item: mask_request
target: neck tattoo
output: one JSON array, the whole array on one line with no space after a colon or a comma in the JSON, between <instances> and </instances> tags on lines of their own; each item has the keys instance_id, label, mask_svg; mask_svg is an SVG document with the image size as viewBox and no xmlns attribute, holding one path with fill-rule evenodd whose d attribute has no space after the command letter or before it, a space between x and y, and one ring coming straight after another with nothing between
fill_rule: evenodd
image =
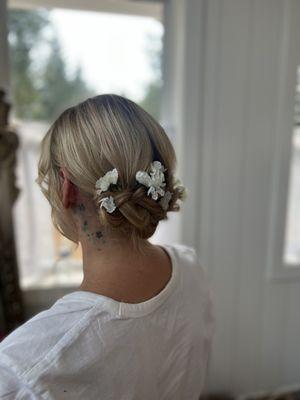
<instances>
[{"instance_id":1,"label":"neck tattoo","mask_svg":"<svg viewBox=\"0 0 300 400\"><path fill-rule=\"evenodd\" d=\"M86 206L82 203L78 203L74 208L74 214L76 215L80 225L81 234L85 235L90 243L94 245L95 246L97 251L101 251L101 246L106 242L102 230L98 229L93 230L92 227L95 224L92 224L92 219L90 218L94 218L93 219L97 217L96 215L87 215L86 208Z\"/></svg>"}]
</instances>

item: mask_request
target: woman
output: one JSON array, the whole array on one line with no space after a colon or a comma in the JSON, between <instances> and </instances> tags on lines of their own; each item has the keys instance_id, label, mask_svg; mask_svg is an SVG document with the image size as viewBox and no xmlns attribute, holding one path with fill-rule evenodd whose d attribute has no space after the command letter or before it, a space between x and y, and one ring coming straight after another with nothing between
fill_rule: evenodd
<instances>
[{"instance_id":1,"label":"woman","mask_svg":"<svg viewBox=\"0 0 300 400\"><path fill-rule=\"evenodd\" d=\"M83 281L78 289L62 297L50 308L38 314L13 332L0 345L0 399L185 399L198 399L203 388L211 342L213 324L209 291L204 274L194 249L182 244L152 245L148 240L154 233L160 220L166 219L169 211L179 211L178 201L184 199L184 189L174 177L176 158L171 142L161 126L147 113L132 101L116 95L101 95L89 99L63 112L50 128L43 140L37 181L51 206L53 223L62 234L74 242L81 244L83 257Z\"/></svg>"}]
</instances>

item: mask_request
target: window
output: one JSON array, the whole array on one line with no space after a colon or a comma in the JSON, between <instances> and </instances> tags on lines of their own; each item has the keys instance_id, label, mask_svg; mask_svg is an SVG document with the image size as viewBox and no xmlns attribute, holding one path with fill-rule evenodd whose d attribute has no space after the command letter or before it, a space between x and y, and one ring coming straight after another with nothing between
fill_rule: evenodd
<instances>
[{"instance_id":1,"label":"window","mask_svg":"<svg viewBox=\"0 0 300 400\"><path fill-rule=\"evenodd\" d=\"M285 66L282 81L286 84L281 86L281 91L279 97L279 103L281 106L278 117L277 128L277 134L275 142L273 164L273 178L272 195L270 203L270 237L268 257L268 277L275 280L292 280L300 278L300 64L296 57L291 59ZM297 60L296 66L292 68L292 65ZM292 77L292 69L294 70L294 80Z\"/></svg>"},{"instance_id":2,"label":"window","mask_svg":"<svg viewBox=\"0 0 300 400\"><path fill-rule=\"evenodd\" d=\"M161 61L163 26L160 20L151 17L55 9L49 11L42 9L9 9L9 40L11 55L11 67L13 102L13 122L16 126L20 139L20 146L18 154L17 184L21 191L14 210L14 215L21 284L22 289L76 286L82 281L81 250L72 243L60 235L52 225L49 205L35 182L39 152L39 144L50 124L63 109L80 101L91 95L112 92L127 96L141 105L156 118L159 119L161 92Z\"/></svg>"},{"instance_id":3,"label":"window","mask_svg":"<svg viewBox=\"0 0 300 400\"><path fill-rule=\"evenodd\" d=\"M278 55L276 89L276 105L269 145L272 151L270 153L272 157L270 165L270 170L272 177L270 184L269 211L269 225L267 255L267 278L273 281L292 281L300 278L300 224L300 204L299 199L300 191L299 158L300 96L299 86L300 82L300 55L299 50L300 28L293 3L288 3L284 10L284 14L280 37L278 44Z\"/></svg>"},{"instance_id":4,"label":"window","mask_svg":"<svg viewBox=\"0 0 300 400\"><path fill-rule=\"evenodd\" d=\"M292 144L289 187L288 204L286 224L285 247L283 261L286 267L300 267L300 65L297 70L297 80L295 100L295 116L293 133L292 138Z\"/></svg>"}]
</instances>

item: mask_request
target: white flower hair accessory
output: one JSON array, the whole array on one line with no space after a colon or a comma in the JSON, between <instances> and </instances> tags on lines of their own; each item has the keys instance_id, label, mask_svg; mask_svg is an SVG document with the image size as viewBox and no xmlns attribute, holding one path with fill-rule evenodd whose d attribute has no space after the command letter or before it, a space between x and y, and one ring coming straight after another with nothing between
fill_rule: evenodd
<instances>
[{"instance_id":1,"label":"white flower hair accessory","mask_svg":"<svg viewBox=\"0 0 300 400\"><path fill-rule=\"evenodd\" d=\"M103 192L108 190L111 184L116 184L118 179L118 172L116 168L114 168L114 169L107 172L104 176L99 178L96 182L95 186L96 190L96 193L99 195ZM115 211L116 207L113 196L108 196L110 197L105 197L101 199L100 198L99 204L100 202L100 208L104 207L107 211L109 213L111 213Z\"/></svg>"},{"instance_id":2,"label":"white flower hair accessory","mask_svg":"<svg viewBox=\"0 0 300 400\"><path fill-rule=\"evenodd\" d=\"M164 196L166 191L162 188L166 186L164 172L167 170L163 166L160 161L153 161L150 166L150 175L145 171L138 171L136 174L136 180L141 184L142 184L150 189L147 192L148 196L152 196L152 199L157 200L159 195Z\"/></svg>"},{"instance_id":3,"label":"white flower hair accessory","mask_svg":"<svg viewBox=\"0 0 300 400\"><path fill-rule=\"evenodd\" d=\"M104 207L107 211L109 213L113 213L116 208L116 206L114 200L112 196L110 196L108 197L102 198L99 203L100 203L100 208Z\"/></svg>"},{"instance_id":4,"label":"white flower hair accessory","mask_svg":"<svg viewBox=\"0 0 300 400\"><path fill-rule=\"evenodd\" d=\"M96 191L98 195L102 193L103 191L107 191L108 190L110 185L112 184L116 184L118 179L118 172L116 168L114 168L114 169L107 172L104 176L99 178L96 182L95 186L97 190Z\"/></svg>"},{"instance_id":5,"label":"white flower hair accessory","mask_svg":"<svg viewBox=\"0 0 300 400\"><path fill-rule=\"evenodd\" d=\"M181 195L181 199L184 200L186 199L188 194L188 190L186 188L182 183L179 178L176 178L174 184L174 188L178 190Z\"/></svg>"}]
</instances>

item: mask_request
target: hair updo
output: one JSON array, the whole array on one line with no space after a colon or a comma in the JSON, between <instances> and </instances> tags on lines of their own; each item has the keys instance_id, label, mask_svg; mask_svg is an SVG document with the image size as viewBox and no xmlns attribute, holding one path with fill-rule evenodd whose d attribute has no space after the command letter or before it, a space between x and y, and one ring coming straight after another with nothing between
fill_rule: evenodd
<instances>
[{"instance_id":1,"label":"hair updo","mask_svg":"<svg viewBox=\"0 0 300 400\"><path fill-rule=\"evenodd\" d=\"M61 233L73 242L78 243L78 234L76 226L72 224L67 216L70 210L63 207L61 191L62 185L62 178L60 174L60 168L65 167L68 172L71 182L92 198L97 207L100 223L112 229L131 236L133 240L140 238L147 239L153 235L160 220L166 219L168 211L178 211L180 207L176 202L182 198L182 193L176 186L174 175L176 160L174 149L167 135L158 122L139 106L135 103L123 97L115 95L100 95L88 99L73 107L66 109L51 126L42 140L37 182L48 200L52 208L52 219L55 226ZM173 193L168 205L164 208L147 193L148 188L138 183L135 177L137 171L149 171L150 164L155 160L160 161L165 168L165 185L164 190ZM118 185L111 185L107 191L97 195L95 188L96 181L108 171L117 168L118 174ZM112 195L117 209L110 214L103 208L99 207L99 199Z\"/></svg>"}]
</instances>

